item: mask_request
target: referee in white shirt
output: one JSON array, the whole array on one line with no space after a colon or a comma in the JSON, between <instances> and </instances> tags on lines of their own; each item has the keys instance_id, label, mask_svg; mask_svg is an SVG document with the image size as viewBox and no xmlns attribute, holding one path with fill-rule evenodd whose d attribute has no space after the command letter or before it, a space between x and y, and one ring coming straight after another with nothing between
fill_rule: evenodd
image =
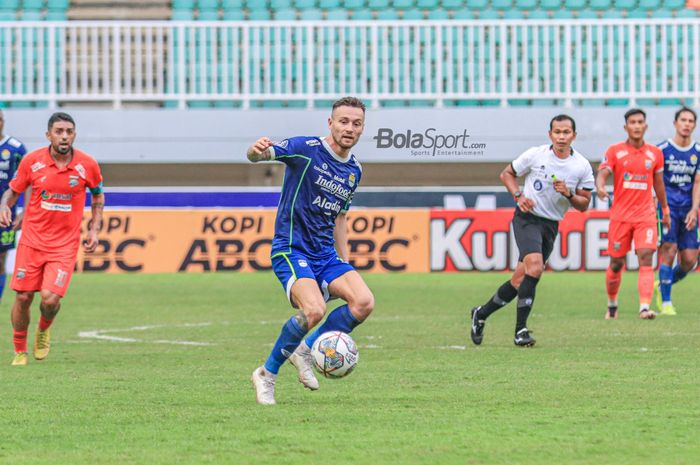
<instances>
[{"instance_id":1,"label":"referee in white shirt","mask_svg":"<svg viewBox=\"0 0 700 465\"><path fill-rule=\"evenodd\" d=\"M558 224L570 207L583 212L587 210L595 184L591 165L585 157L570 146L576 137L576 123L569 115L557 115L550 122L549 136L551 144L534 147L524 152L501 172L500 178L506 188L513 196L517 205L512 222L515 238L519 251L519 262L510 280L501 285L488 302L471 310L471 338L474 344L481 345L486 318L517 297L517 316L514 341L515 345L529 347L536 344L527 327L527 319L534 302L536 286L552 251L558 231ZM524 188L521 192L518 182L519 176L526 176Z\"/></svg>"}]
</instances>

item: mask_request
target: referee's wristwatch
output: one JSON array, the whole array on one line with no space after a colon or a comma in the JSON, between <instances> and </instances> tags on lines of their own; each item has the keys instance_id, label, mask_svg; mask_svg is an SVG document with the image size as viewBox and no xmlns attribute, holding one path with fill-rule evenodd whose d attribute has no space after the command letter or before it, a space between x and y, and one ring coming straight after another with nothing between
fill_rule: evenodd
<instances>
[{"instance_id":1,"label":"referee's wristwatch","mask_svg":"<svg viewBox=\"0 0 700 465\"><path fill-rule=\"evenodd\" d=\"M518 190L514 193L513 194L514 200L515 200L517 204L517 202L519 199L523 194L520 190Z\"/></svg>"}]
</instances>

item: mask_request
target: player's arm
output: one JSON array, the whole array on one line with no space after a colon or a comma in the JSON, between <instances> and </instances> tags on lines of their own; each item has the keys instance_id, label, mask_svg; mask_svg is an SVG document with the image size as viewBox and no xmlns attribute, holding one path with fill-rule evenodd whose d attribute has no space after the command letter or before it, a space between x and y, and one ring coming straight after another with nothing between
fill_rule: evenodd
<instances>
[{"instance_id":1,"label":"player's arm","mask_svg":"<svg viewBox=\"0 0 700 465\"><path fill-rule=\"evenodd\" d=\"M601 166L598 171L595 183L597 196L602 200L608 199L608 194L606 188L608 178L612 172L610 168L606 166Z\"/></svg>"},{"instance_id":2,"label":"player's arm","mask_svg":"<svg viewBox=\"0 0 700 465\"><path fill-rule=\"evenodd\" d=\"M267 161L272 160L273 154L272 141L266 137L262 137L256 141L248 148L247 153L247 157L251 162L255 163L261 161Z\"/></svg>"},{"instance_id":3,"label":"player's arm","mask_svg":"<svg viewBox=\"0 0 700 465\"><path fill-rule=\"evenodd\" d=\"M687 230L691 230L697 223L698 210L700 207L700 174L696 173L694 177L694 183L692 193L692 205L690 210L686 216L685 221L685 225Z\"/></svg>"},{"instance_id":4,"label":"player's arm","mask_svg":"<svg viewBox=\"0 0 700 465\"><path fill-rule=\"evenodd\" d=\"M92 193L91 212L92 216L89 225L86 238L83 244L84 250L87 252L92 252L96 249L99 242L98 239L98 232L102 227L104 204L105 206L105 198L104 193L100 192L101 193Z\"/></svg>"},{"instance_id":5,"label":"player's arm","mask_svg":"<svg viewBox=\"0 0 700 465\"><path fill-rule=\"evenodd\" d=\"M513 197L519 209L525 213L529 212L535 205L534 201L525 197L521 191L517 179L517 175L513 168L512 164L508 164L499 175L500 179L508 191Z\"/></svg>"},{"instance_id":6,"label":"player's arm","mask_svg":"<svg viewBox=\"0 0 700 465\"><path fill-rule=\"evenodd\" d=\"M18 199L20 194L16 192L12 189L8 188L3 194L0 200L0 227L6 227L12 225L12 208L16 203Z\"/></svg>"},{"instance_id":7,"label":"player's arm","mask_svg":"<svg viewBox=\"0 0 700 465\"><path fill-rule=\"evenodd\" d=\"M665 190L665 186L663 178L663 170L660 170L654 173L653 181L653 185L655 193L662 210L663 215L662 218L662 224L667 227L671 227L670 210L667 201Z\"/></svg>"},{"instance_id":8,"label":"player's arm","mask_svg":"<svg viewBox=\"0 0 700 465\"><path fill-rule=\"evenodd\" d=\"M335 222L334 234L335 246L338 256L345 261L349 261L348 243L347 222L346 214L341 212L337 216Z\"/></svg>"}]
</instances>

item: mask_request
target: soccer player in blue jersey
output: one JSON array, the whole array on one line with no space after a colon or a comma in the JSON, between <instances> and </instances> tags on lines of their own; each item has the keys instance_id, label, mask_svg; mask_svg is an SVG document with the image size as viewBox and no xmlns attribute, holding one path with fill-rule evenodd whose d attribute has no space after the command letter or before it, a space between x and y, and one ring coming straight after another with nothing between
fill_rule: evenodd
<instances>
[{"instance_id":1,"label":"soccer player in blue jersey","mask_svg":"<svg viewBox=\"0 0 700 465\"><path fill-rule=\"evenodd\" d=\"M0 109L0 196L8 189L10 180L12 180L22 158L26 153L26 149L23 143L17 139L9 135L4 135L4 113ZM15 247L15 235L21 224L21 216L17 217L16 206L12 206L12 210L13 224L7 227L0 228L0 301L2 298L6 281L6 260L8 251Z\"/></svg>"},{"instance_id":2,"label":"soccer player in blue jersey","mask_svg":"<svg viewBox=\"0 0 700 465\"><path fill-rule=\"evenodd\" d=\"M662 315L675 315L676 311L672 303L671 294L673 284L681 280L696 267L698 256L698 209L700 205L700 176L698 170L700 151L700 144L690 139L696 126L697 115L691 108L683 107L675 113L674 125L676 130L674 137L658 145L664 153L664 180L666 193L671 213L671 227L663 232L659 254L660 258L659 277L657 284L657 304ZM678 255L678 263L673 266Z\"/></svg>"},{"instance_id":3,"label":"soccer player in blue jersey","mask_svg":"<svg viewBox=\"0 0 700 465\"><path fill-rule=\"evenodd\" d=\"M355 146L363 132L365 119L365 106L358 98L346 97L334 102L328 124L331 133L325 137L294 137L275 143L266 137L259 138L247 151L247 158L253 162L273 160L287 164L276 220L271 255L273 268L291 304L298 312L285 323L275 344L264 365L254 370L252 377L258 403L266 405L275 404L275 380L281 365L288 359L297 369L299 381L308 389L315 390L320 387L312 369L313 361L310 350L315 340L326 331L339 331L349 333L369 316L374 306L373 294L360 276L348 262L346 214L362 175L361 165L351 150ZM325 321L306 337L307 333L319 323L326 313L326 302L335 296L347 302L331 312Z\"/></svg>"}]
</instances>

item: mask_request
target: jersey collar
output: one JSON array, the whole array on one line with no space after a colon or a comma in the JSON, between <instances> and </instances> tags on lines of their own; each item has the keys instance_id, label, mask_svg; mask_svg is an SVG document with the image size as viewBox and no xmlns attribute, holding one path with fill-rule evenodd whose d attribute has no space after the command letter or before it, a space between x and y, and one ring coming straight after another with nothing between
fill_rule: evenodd
<instances>
[{"instance_id":1,"label":"jersey collar","mask_svg":"<svg viewBox=\"0 0 700 465\"><path fill-rule=\"evenodd\" d=\"M10 138L12 136L7 135L3 137L1 141L0 139L0 145L2 145L6 143Z\"/></svg>"},{"instance_id":2,"label":"jersey collar","mask_svg":"<svg viewBox=\"0 0 700 465\"><path fill-rule=\"evenodd\" d=\"M339 156L335 153L327 142L326 143L325 137L320 137L321 140L324 147L331 156L336 160L342 163L348 163L352 157L353 155L351 152L346 159Z\"/></svg>"},{"instance_id":3,"label":"jersey collar","mask_svg":"<svg viewBox=\"0 0 700 465\"><path fill-rule=\"evenodd\" d=\"M667 140L671 146L672 146L677 150L683 152L690 150L695 144L696 146L696 142L691 140L691 142L689 146L685 147L681 147L676 144L673 140L669 138Z\"/></svg>"},{"instance_id":4,"label":"jersey collar","mask_svg":"<svg viewBox=\"0 0 700 465\"><path fill-rule=\"evenodd\" d=\"M50 150L50 146L45 148L44 157L45 164L48 166L51 165L56 165L56 161L51 155ZM71 161L65 166L66 171L67 170L73 169L76 164L78 163L77 158L77 151L74 149L72 149L73 152Z\"/></svg>"}]
</instances>

